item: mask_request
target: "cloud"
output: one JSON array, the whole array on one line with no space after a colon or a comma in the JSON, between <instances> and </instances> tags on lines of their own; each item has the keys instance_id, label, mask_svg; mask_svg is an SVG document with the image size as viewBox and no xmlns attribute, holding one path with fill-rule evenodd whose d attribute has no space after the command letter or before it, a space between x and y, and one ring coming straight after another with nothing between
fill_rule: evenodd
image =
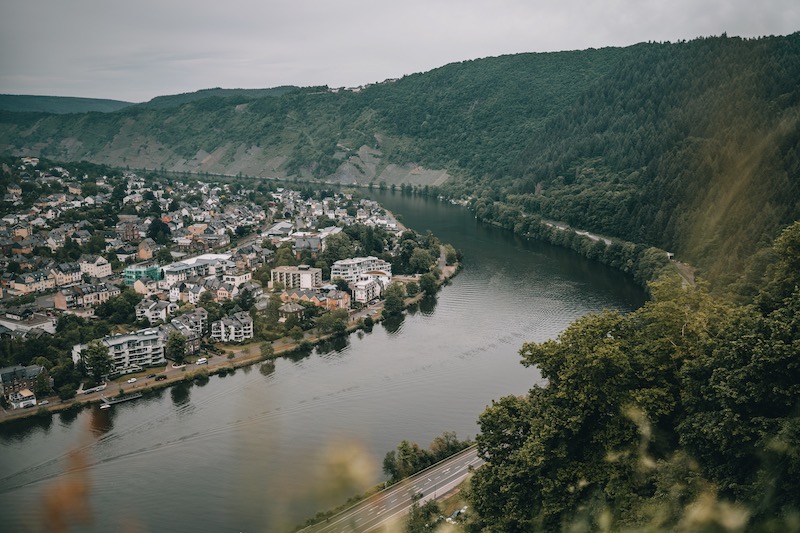
<instances>
[{"instance_id":1,"label":"cloud","mask_svg":"<svg viewBox=\"0 0 800 533\"><path fill-rule=\"evenodd\" d=\"M794 32L800 22L800 9L794 1L778 0L756 3L746 0L682 0L668 3L643 0L607 0L589 3L577 0L547 1L408 0L404 2L379 2L359 0L282 2L185 0L169 1L141 0L135 6L102 0L40 0L14 3L0 20L0 92L101 97L141 101L160 95L212 87L268 87L287 84L306 85L352 86L428 70L451 62L504 54L624 46L643 41L673 41L723 33L747 37Z\"/></svg>"}]
</instances>

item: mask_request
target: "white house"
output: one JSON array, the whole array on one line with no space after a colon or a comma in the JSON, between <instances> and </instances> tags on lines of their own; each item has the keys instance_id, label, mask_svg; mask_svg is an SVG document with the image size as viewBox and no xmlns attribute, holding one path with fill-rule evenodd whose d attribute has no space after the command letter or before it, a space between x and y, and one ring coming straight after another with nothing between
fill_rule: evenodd
<instances>
[{"instance_id":1,"label":"white house","mask_svg":"<svg viewBox=\"0 0 800 533\"><path fill-rule=\"evenodd\" d=\"M211 330L211 337L215 340L221 342L241 342L245 340L253 338L253 320L247 312L239 312L212 323Z\"/></svg>"}]
</instances>

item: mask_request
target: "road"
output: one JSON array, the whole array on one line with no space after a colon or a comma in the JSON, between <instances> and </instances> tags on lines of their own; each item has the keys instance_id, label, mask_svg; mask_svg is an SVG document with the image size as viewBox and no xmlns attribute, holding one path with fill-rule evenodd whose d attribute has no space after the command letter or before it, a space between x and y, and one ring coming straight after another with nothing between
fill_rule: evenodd
<instances>
[{"instance_id":1,"label":"road","mask_svg":"<svg viewBox=\"0 0 800 533\"><path fill-rule=\"evenodd\" d=\"M360 533L376 530L407 514L413 503L412 497L416 494L422 494L420 503L443 496L464 481L470 472L470 467L477 468L485 462L477 457L477 448L473 446L413 476L378 493L354 506L331 517L326 521L303 529L302 533Z\"/></svg>"}]
</instances>

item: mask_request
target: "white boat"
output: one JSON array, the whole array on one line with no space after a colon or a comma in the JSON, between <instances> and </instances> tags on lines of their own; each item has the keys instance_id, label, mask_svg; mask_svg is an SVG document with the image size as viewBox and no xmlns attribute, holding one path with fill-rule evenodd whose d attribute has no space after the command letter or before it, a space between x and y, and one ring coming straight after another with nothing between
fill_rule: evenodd
<instances>
[{"instance_id":1,"label":"white boat","mask_svg":"<svg viewBox=\"0 0 800 533\"><path fill-rule=\"evenodd\" d=\"M107 409L111 407L111 404L105 403L103 403L100 407L100 409Z\"/></svg>"}]
</instances>

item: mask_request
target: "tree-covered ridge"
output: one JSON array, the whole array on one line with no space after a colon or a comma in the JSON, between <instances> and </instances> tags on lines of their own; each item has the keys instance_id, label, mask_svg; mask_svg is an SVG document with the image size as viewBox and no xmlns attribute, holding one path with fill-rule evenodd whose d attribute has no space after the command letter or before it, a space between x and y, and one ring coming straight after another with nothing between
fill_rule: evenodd
<instances>
[{"instance_id":1,"label":"tree-covered ridge","mask_svg":"<svg viewBox=\"0 0 800 533\"><path fill-rule=\"evenodd\" d=\"M60 114L73 113L100 112L106 113L116 111L132 105L132 103L118 100L73 97L25 95L0 94L0 110L15 112L35 112Z\"/></svg>"},{"instance_id":2,"label":"tree-covered ridge","mask_svg":"<svg viewBox=\"0 0 800 533\"><path fill-rule=\"evenodd\" d=\"M19 154L42 155L61 160L85 159L113 165L186 171L329 179L347 183L411 183L415 165L445 170L455 178L433 192L471 198L479 217L512 228L531 215L566 222L579 228L676 252L678 256L702 268L704 276L727 286L743 272L745 280L759 279L761 262L750 258L783 227L800 217L800 126L800 32L787 36L745 40L724 36L677 43L645 43L629 47L542 54L521 54L463 62L354 91L312 87L259 98L255 92L209 91L191 94L168 109L139 104L115 113L59 116L0 112L0 150ZM432 177L414 184L441 185ZM403 172L389 172L391 164L407 169Z\"/></svg>"},{"instance_id":3,"label":"tree-covered ridge","mask_svg":"<svg viewBox=\"0 0 800 533\"><path fill-rule=\"evenodd\" d=\"M471 499L480 516L475 530L512 532L538 530L550 531L581 526L588 529L654 531L682 529L688 531L795 530L800 504L800 312L800 221L784 231L774 247L776 259L756 305L736 305L712 297L702 288L680 288L665 282L653 287L654 299L628 316L610 311L579 320L553 341L523 345L523 364L538 366L548 385L534 387L527 397L507 397L493 403L480 417L479 454L489 462L473 478Z\"/></svg>"}]
</instances>

